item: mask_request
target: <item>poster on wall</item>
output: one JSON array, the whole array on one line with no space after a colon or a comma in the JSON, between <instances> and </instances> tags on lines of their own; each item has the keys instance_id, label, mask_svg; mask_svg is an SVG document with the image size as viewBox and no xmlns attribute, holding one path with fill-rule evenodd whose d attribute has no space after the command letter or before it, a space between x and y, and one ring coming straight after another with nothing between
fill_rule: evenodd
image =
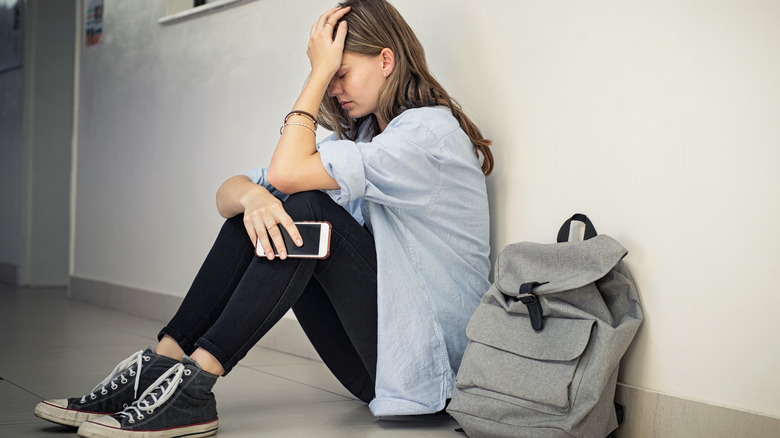
<instances>
[{"instance_id":1,"label":"poster on wall","mask_svg":"<svg viewBox=\"0 0 780 438\"><path fill-rule=\"evenodd\" d=\"M15 69L21 68L22 64L22 37L23 33L22 4L22 0L0 0L0 73Z\"/></svg>"},{"instance_id":2,"label":"poster on wall","mask_svg":"<svg viewBox=\"0 0 780 438\"><path fill-rule=\"evenodd\" d=\"M101 43L103 31L103 0L85 0L86 20L85 19L86 27L86 46L92 46Z\"/></svg>"}]
</instances>

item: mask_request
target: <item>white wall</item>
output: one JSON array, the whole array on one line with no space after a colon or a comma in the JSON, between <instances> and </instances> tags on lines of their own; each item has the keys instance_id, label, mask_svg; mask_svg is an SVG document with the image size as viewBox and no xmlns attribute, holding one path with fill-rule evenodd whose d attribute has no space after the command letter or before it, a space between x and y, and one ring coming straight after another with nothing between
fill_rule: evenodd
<instances>
[{"instance_id":1,"label":"white wall","mask_svg":"<svg viewBox=\"0 0 780 438\"><path fill-rule=\"evenodd\" d=\"M780 418L780 358L773 319L780 306L773 266L780 258L780 240L774 226L780 195L780 176L774 169L780 158L780 27L780 2L727 0L637 1L597 0L586 2L496 0L491 2L395 0L396 7L407 17L426 47L433 71L495 142L498 168L491 178L494 252L517 239L552 243L559 224L575 211L589 214L599 231L619 239L629 250L628 261L639 284L647 318L624 362L621 381L629 385ZM163 15L162 2L105 0L104 42L82 52L74 276L182 296L222 222L214 209L214 191L224 179L247 168L267 163L283 116L289 109L309 72L304 52L309 26L331 1L260 0L196 19L163 26L155 22Z\"/></svg>"}]
</instances>

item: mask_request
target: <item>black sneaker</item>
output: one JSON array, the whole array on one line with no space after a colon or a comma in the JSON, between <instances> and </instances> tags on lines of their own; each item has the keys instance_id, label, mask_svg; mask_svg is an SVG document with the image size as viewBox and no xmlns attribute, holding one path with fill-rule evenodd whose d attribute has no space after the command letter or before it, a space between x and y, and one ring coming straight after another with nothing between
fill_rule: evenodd
<instances>
[{"instance_id":1,"label":"black sneaker","mask_svg":"<svg viewBox=\"0 0 780 438\"><path fill-rule=\"evenodd\" d=\"M82 397L42 401L36 407L34 413L37 417L66 426L79 427L84 421L120 411L128 406L165 371L178 362L174 359L159 355L151 348L137 352L118 364L111 373L88 394Z\"/></svg>"},{"instance_id":2,"label":"black sneaker","mask_svg":"<svg viewBox=\"0 0 780 438\"><path fill-rule=\"evenodd\" d=\"M79 427L78 436L86 438L163 438L185 437L190 438L205 437L217 434L218 420L215 397L211 390L218 377L201 369L197 364L186 356L182 363L177 363L162 375L132 405L120 412L86 421Z\"/></svg>"}]
</instances>

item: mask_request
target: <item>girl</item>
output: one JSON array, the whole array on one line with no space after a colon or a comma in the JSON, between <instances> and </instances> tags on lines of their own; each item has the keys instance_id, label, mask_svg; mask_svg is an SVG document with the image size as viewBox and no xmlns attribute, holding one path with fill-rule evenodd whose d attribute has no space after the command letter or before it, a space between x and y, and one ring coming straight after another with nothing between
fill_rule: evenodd
<instances>
[{"instance_id":1,"label":"girl","mask_svg":"<svg viewBox=\"0 0 780 438\"><path fill-rule=\"evenodd\" d=\"M311 28L307 52L313 70L303 90L286 118L270 166L228 179L217 192L217 209L227 220L176 315L160 332L158 346L140 351L119 364L91 393L81 397L40 402L35 412L40 418L77 427L84 437L192 436L208 436L217 432L218 420L212 388L218 377L227 375L252 346L291 308L325 364L351 393L367 403L375 416L435 413L445 408L466 343L465 326L489 283L489 222L485 178L494 166L490 143L428 71L423 49L408 24L386 0L349 0L323 14ZM329 221L332 225L330 256L325 259L289 258L279 229L283 227L299 247L303 241L294 221ZM316 145L315 132L320 124L334 133Z\"/></svg>"}]
</instances>

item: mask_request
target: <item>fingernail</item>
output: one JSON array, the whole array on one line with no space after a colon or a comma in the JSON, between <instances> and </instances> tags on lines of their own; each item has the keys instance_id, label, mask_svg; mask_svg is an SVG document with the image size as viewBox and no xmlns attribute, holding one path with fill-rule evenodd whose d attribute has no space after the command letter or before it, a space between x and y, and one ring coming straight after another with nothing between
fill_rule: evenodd
<instances>
[{"instance_id":1,"label":"fingernail","mask_svg":"<svg viewBox=\"0 0 780 438\"><path fill-rule=\"evenodd\" d=\"M303 244L302 238L301 240L300 238L296 240L296 244L299 246L302 246Z\"/></svg>"},{"instance_id":2,"label":"fingernail","mask_svg":"<svg viewBox=\"0 0 780 438\"><path fill-rule=\"evenodd\" d=\"M282 260L284 260L287 256L286 252L281 252L279 255Z\"/></svg>"}]
</instances>

